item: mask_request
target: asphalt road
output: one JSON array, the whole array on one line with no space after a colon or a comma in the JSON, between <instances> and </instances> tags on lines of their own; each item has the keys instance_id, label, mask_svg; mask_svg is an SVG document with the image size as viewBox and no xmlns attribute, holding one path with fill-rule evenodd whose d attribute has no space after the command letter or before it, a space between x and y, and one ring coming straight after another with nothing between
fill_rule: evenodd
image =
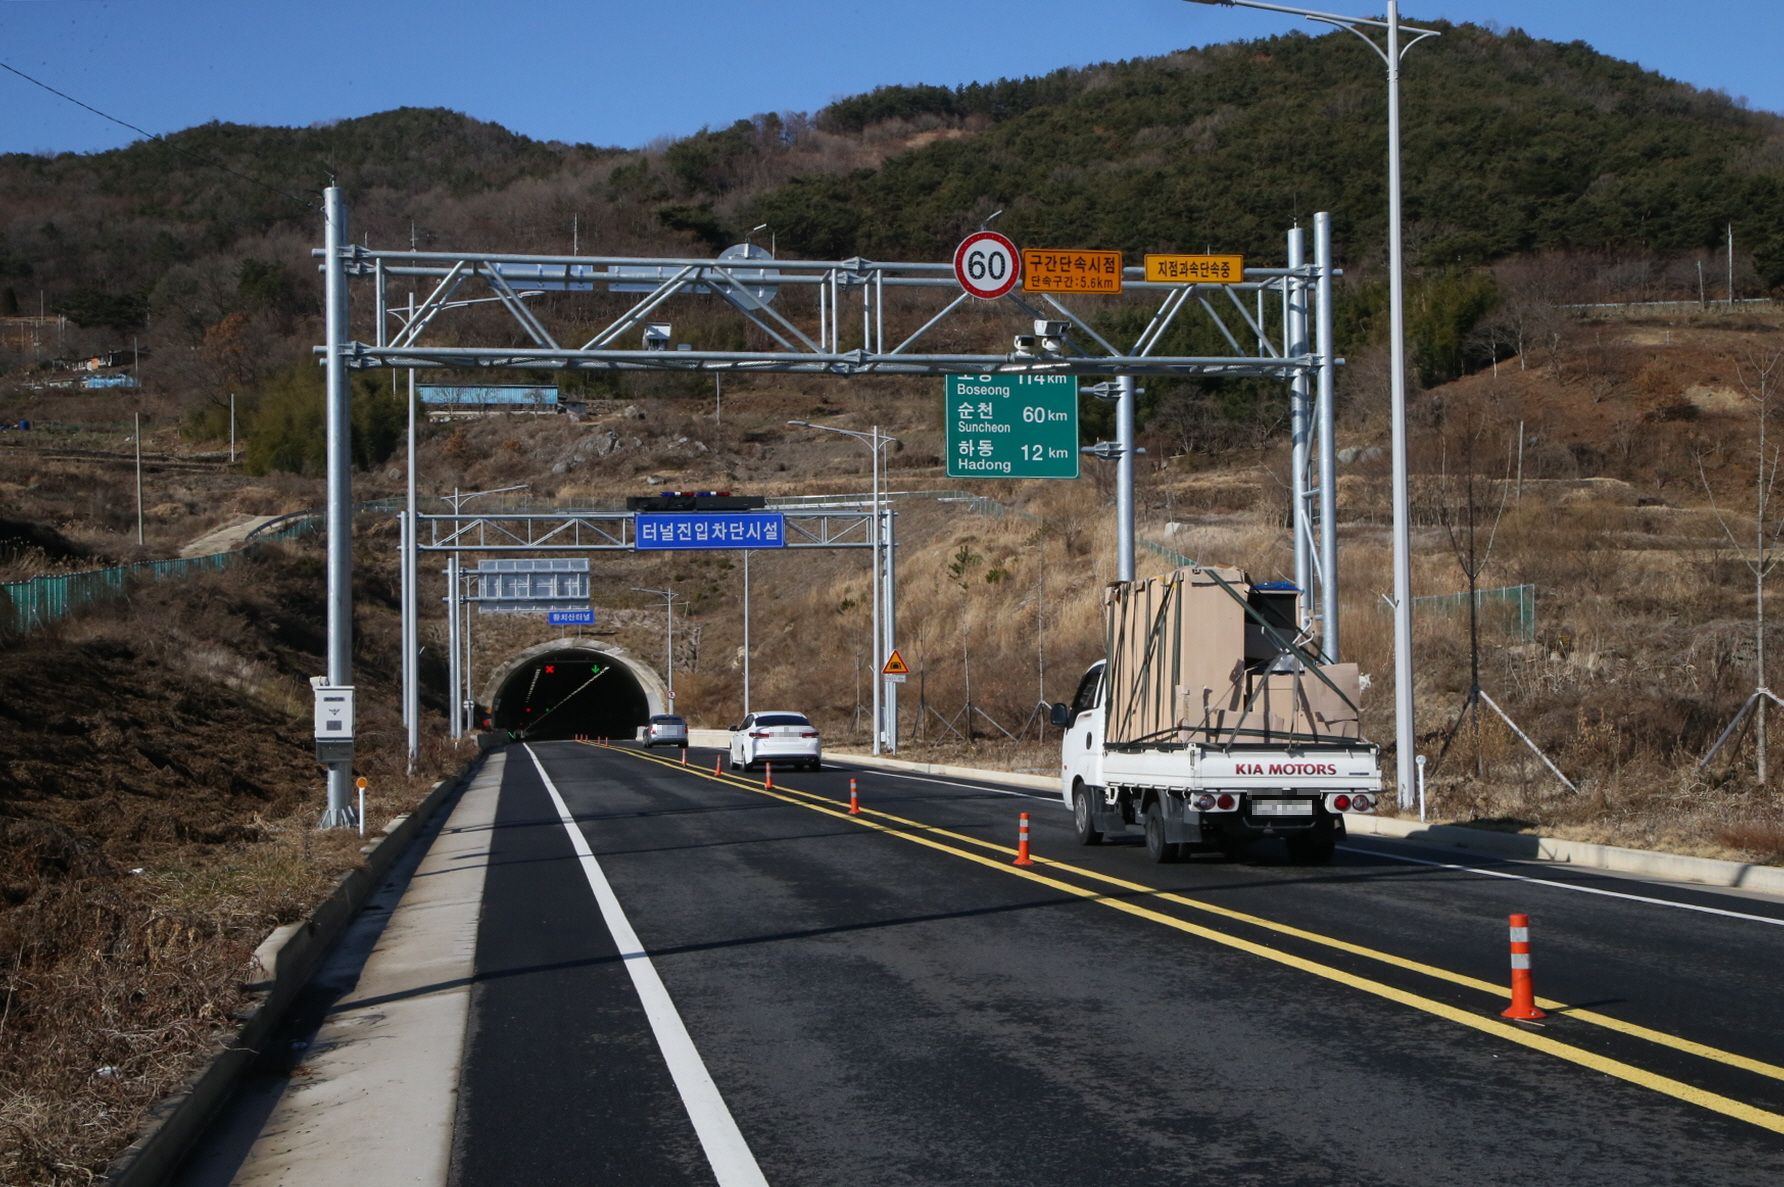
<instances>
[{"instance_id":1,"label":"asphalt road","mask_svg":"<svg viewBox=\"0 0 1784 1187\"><path fill-rule=\"evenodd\" d=\"M714 777L712 750L676 755L562 742L510 748L485 886L455 1144L454 1181L464 1187L528 1184L1019 1185L1176 1184L1761 1184L1784 1180L1784 906L1753 898L1533 865L1445 868L1425 849L1351 841L1328 868L1296 867L1266 844L1244 863L1209 857L1158 867L1136 842L1079 848L1058 800L949 781L827 766L819 773ZM1537 994L1566 1007L1538 1026L1500 1020L1508 968L1506 915L1530 914ZM1018 811L1031 812L1036 866L1011 866ZM849 777L858 778L864 815L846 815Z\"/></svg>"}]
</instances>

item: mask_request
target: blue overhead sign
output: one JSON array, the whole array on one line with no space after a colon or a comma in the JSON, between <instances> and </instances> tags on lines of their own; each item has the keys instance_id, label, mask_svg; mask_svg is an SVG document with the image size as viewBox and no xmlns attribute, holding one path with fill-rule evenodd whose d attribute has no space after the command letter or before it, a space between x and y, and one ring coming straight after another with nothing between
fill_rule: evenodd
<instances>
[{"instance_id":1,"label":"blue overhead sign","mask_svg":"<svg viewBox=\"0 0 1784 1187\"><path fill-rule=\"evenodd\" d=\"M781 513L735 513L713 512L673 513L650 512L635 515L635 549L640 550L712 549L750 549L781 548L785 546L784 518Z\"/></svg>"},{"instance_id":2,"label":"blue overhead sign","mask_svg":"<svg viewBox=\"0 0 1784 1187\"><path fill-rule=\"evenodd\" d=\"M548 612L548 621L550 625L593 625L595 620L594 611L590 610L565 610Z\"/></svg>"}]
</instances>

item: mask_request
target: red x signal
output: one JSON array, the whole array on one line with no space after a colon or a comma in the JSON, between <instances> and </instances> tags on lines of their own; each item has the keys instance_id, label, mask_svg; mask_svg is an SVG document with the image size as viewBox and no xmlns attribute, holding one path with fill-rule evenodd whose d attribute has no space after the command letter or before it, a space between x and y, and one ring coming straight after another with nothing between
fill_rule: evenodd
<instances>
[{"instance_id":1,"label":"red x signal","mask_svg":"<svg viewBox=\"0 0 1784 1187\"><path fill-rule=\"evenodd\" d=\"M555 674L555 665L547 665L543 668L546 674Z\"/></svg>"}]
</instances>

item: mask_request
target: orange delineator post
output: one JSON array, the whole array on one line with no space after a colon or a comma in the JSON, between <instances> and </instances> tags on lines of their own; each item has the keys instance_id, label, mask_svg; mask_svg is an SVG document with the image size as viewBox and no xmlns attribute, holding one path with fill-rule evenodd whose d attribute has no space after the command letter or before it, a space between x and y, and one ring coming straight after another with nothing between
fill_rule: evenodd
<instances>
[{"instance_id":1,"label":"orange delineator post","mask_svg":"<svg viewBox=\"0 0 1784 1187\"><path fill-rule=\"evenodd\" d=\"M1033 864L1029 854L1030 850L1029 831L1029 814L1025 812L1019 814L1019 833L1017 855L1012 864L1024 866Z\"/></svg>"},{"instance_id":2,"label":"orange delineator post","mask_svg":"<svg viewBox=\"0 0 1784 1187\"><path fill-rule=\"evenodd\" d=\"M686 766L688 765L688 755L687 748L684 746L681 750L681 765Z\"/></svg>"},{"instance_id":3,"label":"orange delineator post","mask_svg":"<svg viewBox=\"0 0 1784 1187\"><path fill-rule=\"evenodd\" d=\"M764 789L773 789L772 770L772 762L764 762L765 772L765 776Z\"/></svg>"},{"instance_id":4,"label":"orange delineator post","mask_svg":"<svg viewBox=\"0 0 1784 1187\"><path fill-rule=\"evenodd\" d=\"M854 777L850 779L850 801L849 814L860 814L860 810L858 798L857 781Z\"/></svg>"},{"instance_id":5,"label":"orange delineator post","mask_svg":"<svg viewBox=\"0 0 1784 1187\"><path fill-rule=\"evenodd\" d=\"M1514 914L1509 917L1511 961L1511 1006L1502 1012L1502 1016L1517 1020L1536 1020L1548 1016L1535 1003L1530 957L1528 916L1523 914Z\"/></svg>"},{"instance_id":6,"label":"orange delineator post","mask_svg":"<svg viewBox=\"0 0 1784 1187\"><path fill-rule=\"evenodd\" d=\"M722 774L720 757L715 754L714 776L719 778Z\"/></svg>"}]
</instances>

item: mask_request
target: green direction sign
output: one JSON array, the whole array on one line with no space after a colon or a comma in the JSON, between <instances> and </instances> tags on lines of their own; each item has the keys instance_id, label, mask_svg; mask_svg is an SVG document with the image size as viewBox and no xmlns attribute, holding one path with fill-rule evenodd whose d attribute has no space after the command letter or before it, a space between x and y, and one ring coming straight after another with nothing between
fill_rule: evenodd
<instances>
[{"instance_id":1,"label":"green direction sign","mask_svg":"<svg viewBox=\"0 0 1784 1187\"><path fill-rule=\"evenodd\" d=\"M946 377L947 471L949 478L1044 478L1071 479L1079 477L1078 382L1076 375L951 375Z\"/></svg>"}]
</instances>

